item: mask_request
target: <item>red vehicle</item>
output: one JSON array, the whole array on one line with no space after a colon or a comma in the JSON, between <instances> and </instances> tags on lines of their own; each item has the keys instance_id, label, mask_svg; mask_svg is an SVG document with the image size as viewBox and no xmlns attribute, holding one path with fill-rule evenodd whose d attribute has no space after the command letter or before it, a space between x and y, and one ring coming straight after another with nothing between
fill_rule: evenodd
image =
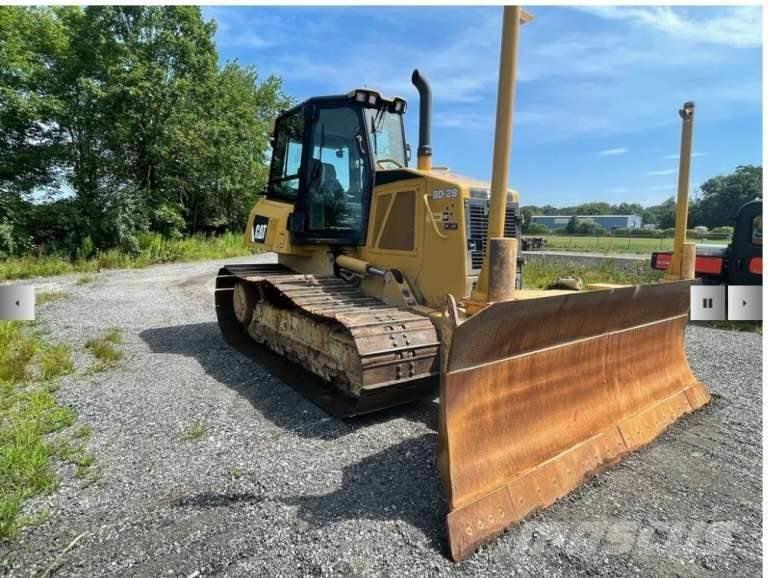
<instances>
[{"instance_id":1,"label":"red vehicle","mask_svg":"<svg viewBox=\"0 0 768 578\"><path fill-rule=\"evenodd\" d=\"M762 285L762 201L756 200L744 204L738 211L732 240L729 246L718 246L698 245L695 270L697 276L706 284ZM671 265L672 251L653 252L651 259L651 267L658 270L665 270Z\"/></svg>"}]
</instances>

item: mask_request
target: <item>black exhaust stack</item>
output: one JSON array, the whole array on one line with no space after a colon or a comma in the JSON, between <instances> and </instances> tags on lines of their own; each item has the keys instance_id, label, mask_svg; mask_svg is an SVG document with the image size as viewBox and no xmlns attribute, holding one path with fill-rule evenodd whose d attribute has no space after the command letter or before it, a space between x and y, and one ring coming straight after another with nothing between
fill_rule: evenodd
<instances>
[{"instance_id":1,"label":"black exhaust stack","mask_svg":"<svg viewBox=\"0 0 768 578\"><path fill-rule=\"evenodd\" d=\"M427 80L420 73L418 69L415 69L412 74L412 83L417 88L420 97L419 116L419 139L417 155L418 155L418 168L424 170L430 170L432 153L431 144L431 116L432 100L431 89Z\"/></svg>"}]
</instances>

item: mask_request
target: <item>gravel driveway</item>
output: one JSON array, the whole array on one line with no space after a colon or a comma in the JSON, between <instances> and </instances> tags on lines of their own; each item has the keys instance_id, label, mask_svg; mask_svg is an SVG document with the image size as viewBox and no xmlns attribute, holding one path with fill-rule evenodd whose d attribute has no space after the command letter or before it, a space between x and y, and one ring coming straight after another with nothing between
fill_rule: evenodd
<instances>
[{"instance_id":1,"label":"gravel driveway","mask_svg":"<svg viewBox=\"0 0 768 578\"><path fill-rule=\"evenodd\" d=\"M58 394L61 403L72 405L93 433L89 446L102 473L100 481L86 486L65 466L58 491L29 503L28 513L50 510L46 522L22 532L15 544L0 543L0 572L21 576L52 570L58 575L321 575L526 574L757 575L761 570L761 336L690 326L686 340L693 370L714 391L711 406L679 422L661 438L458 565L447 560L444 536L444 504L435 463L437 403L429 400L348 423L333 419L225 344L218 331L213 306L213 279L222 261L100 273L93 283L78 285L74 276L39 281L67 292L67 297L40 307L37 314L52 334L81 351L86 340L113 326L123 329L125 358L115 369L65 379ZM184 439L194 425L204 432L199 439ZM228 262L263 261L274 257L266 255Z\"/></svg>"}]
</instances>

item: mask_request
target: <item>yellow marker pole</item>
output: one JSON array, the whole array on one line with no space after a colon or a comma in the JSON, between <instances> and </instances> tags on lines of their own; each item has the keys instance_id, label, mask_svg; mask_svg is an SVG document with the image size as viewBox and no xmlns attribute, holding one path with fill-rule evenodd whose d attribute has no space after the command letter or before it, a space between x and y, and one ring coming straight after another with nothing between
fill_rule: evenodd
<instances>
[{"instance_id":1,"label":"yellow marker pole","mask_svg":"<svg viewBox=\"0 0 768 578\"><path fill-rule=\"evenodd\" d=\"M678 183L675 224L675 234L672 261L664 279L671 281L687 278L693 278L690 271L690 263L684 268L684 252L687 256L687 260L691 259L691 249L685 245L692 245L686 242L687 225L689 202L689 191L693 121L695 104L687 101L679 111L682 122L682 129L678 178ZM695 260L695 246L693 259Z\"/></svg>"},{"instance_id":2,"label":"yellow marker pole","mask_svg":"<svg viewBox=\"0 0 768 578\"><path fill-rule=\"evenodd\" d=\"M509 177L509 166L511 151L511 143L514 109L516 68L519 40L519 31L522 16L527 21L531 16L522 11L520 6L504 6L499 75L491 188L490 208L486 247L482 268L472 296L473 301L487 302L488 294L489 256L491 239L504 237L505 215Z\"/></svg>"}]
</instances>

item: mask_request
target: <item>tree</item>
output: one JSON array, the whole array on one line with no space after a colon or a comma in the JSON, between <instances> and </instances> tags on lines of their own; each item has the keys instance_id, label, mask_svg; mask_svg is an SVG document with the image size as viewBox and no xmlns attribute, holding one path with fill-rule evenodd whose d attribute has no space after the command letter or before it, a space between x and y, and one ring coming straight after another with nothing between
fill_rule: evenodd
<instances>
[{"instance_id":1,"label":"tree","mask_svg":"<svg viewBox=\"0 0 768 578\"><path fill-rule=\"evenodd\" d=\"M68 106L61 122L68 132L75 152L71 179L80 207L83 236L91 237L97 247L121 246L132 251L138 248L133 232L153 226L155 214L174 209L170 202L176 193L167 187L166 178L170 152L174 149L172 118L189 109L202 109L198 102L204 99L217 70L217 56L213 41L214 25L203 22L199 9L192 7L91 6L83 10L59 12L71 33L73 47L57 68L61 88ZM190 168L204 159L187 157Z\"/></svg>"},{"instance_id":2,"label":"tree","mask_svg":"<svg viewBox=\"0 0 768 578\"><path fill-rule=\"evenodd\" d=\"M0 8L0 130L0 224L9 219L35 233L39 242L66 245L72 252L87 239L100 249L117 245L136 249L135 232L149 229L176 236L181 229L191 232L240 228L255 197L265 186L269 120L290 103L276 77L260 81L255 70L232 62L220 69L214 39L215 23L204 21L198 7L93 6L53 8ZM57 212L32 210L28 200L59 180L72 196L61 216L67 226L48 227L45 236L33 222L43 214L47 223Z\"/></svg>"},{"instance_id":3,"label":"tree","mask_svg":"<svg viewBox=\"0 0 768 578\"><path fill-rule=\"evenodd\" d=\"M31 227L28 221L30 200L34 191L42 191L55 184L60 175L66 156L64 137L55 122L62 103L49 91L48 70L51 61L66 48L66 35L48 9L30 8L0 7L0 118L0 226L2 233L0 252L6 255L29 248Z\"/></svg>"},{"instance_id":4,"label":"tree","mask_svg":"<svg viewBox=\"0 0 768 578\"><path fill-rule=\"evenodd\" d=\"M577 232L578 224L576 216L571 216L565 228L566 234L574 234Z\"/></svg>"},{"instance_id":5,"label":"tree","mask_svg":"<svg viewBox=\"0 0 768 578\"><path fill-rule=\"evenodd\" d=\"M536 207L526 206L522 206L520 209L522 220L522 232L526 233L530 232L530 227L535 224L532 221L532 217L535 213L533 212Z\"/></svg>"},{"instance_id":6,"label":"tree","mask_svg":"<svg viewBox=\"0 0 768 578\"><path fill-rule=\"evenodd\" d=\"M606 214L633 215L642 215L645 209L638 203L629 203L623 202L618 205L611 207L611 211Z\"/></svg>"},{"instance_id":7,"label":"tree","mask_svg":"<svg viewBox=\"0 0 768 578\"><path fill-rule=\"evenodd\" d=\"M584 203L575 207L568 208L570 213L581 215L595 215L610 214L615 210L609 203L601 202L591 202L589 203Z\"/></svg>"},{"instance_id":8,"label":"tree","mask_svg":"<svg viewBox=\"0 0 768 578\"><path fill-rule=\"evenodd\" d=\"M648 207L636 213L641 215L644 224L655 224L660 229L674 227L676 202L675 197L670 197L662 203L658 205Z\"/></svg>"},{"instance_id":9,"label":"tree","mask_svg":"<svg viewBox=\"0 0 768 578\"><path fill-rule=\"evenodd\" d=\"M288 107L291 102L282 94L280 80L271 76L259 85L256 70L229 63L211 79L204 98L193 108L180 110L170 119L174 137L167 152L169 181L168 188L178 194L177 201L182 208L191 231L241 227L258 194L261 194L266 184L268 168L265 161L269 148L269 123L281 109Z\"/></svg>"},{"instance_id":10,"label":"tree","mask_svg":"<svg viewBox=\"0 0 768 578\"><path fill-rule=\"evenodd\" d=\"M64 152L63 136L55 122L62 103L49 90L47 67L67 46L66 34L48 9L30 8L0 7L0 80L0 193L6 201L12 195L28 195L33 189L53 184Z\"/></svg>"},{"instance_id":11,"label":"tree","mask_svg":"<svg viewBox=\"0 0 768 578\"><path fill-rule=\"evenodd\" d=\"M734 172L728 175L714 177L702 184L700 188L702 195L699 201L692 206L691 225L703 225L710 228L727 225L736 214L740 206L749 201L762 198L762 167L749 165L747 166L738 166Z\"/></svg>"}]
</instances>

